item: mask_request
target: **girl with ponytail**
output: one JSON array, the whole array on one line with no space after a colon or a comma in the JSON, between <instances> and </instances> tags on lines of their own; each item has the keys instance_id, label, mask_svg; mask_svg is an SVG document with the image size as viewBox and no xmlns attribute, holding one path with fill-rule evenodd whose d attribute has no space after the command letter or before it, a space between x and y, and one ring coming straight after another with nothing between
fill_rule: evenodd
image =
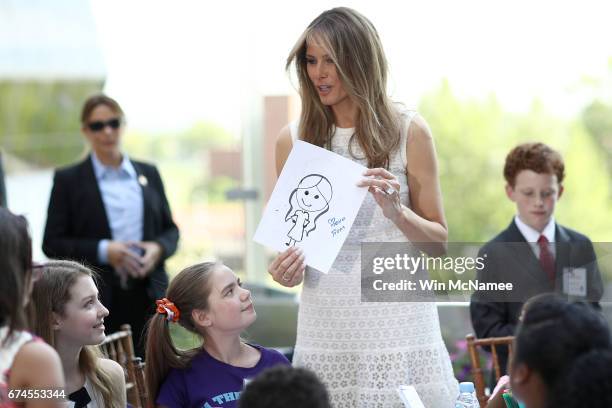
<instances>
[{"instance_id":1,"label":"girl with ponytail","mask_svg":"<svg viewBox=\"0 0 612 408\"><path fill-rule=\"evenodd\" d=\"M226 408L236 407L245 380L250 379L266 368L280 364L290 364L281 353L260 346L243 342L239 334L256 320L256 316L249 290L243 289L240 281L232 270L220 263L206 262L183 269L171 282L164 298L157 301L157 313L149 320L146 349L147 360L145 374L149 395L158 407L189 407L194 406L208 408L219 406ZM202 345L192 350L180 350L173 345L169 326L176 323L202 338Z\"/></svg>"}]
</instances>

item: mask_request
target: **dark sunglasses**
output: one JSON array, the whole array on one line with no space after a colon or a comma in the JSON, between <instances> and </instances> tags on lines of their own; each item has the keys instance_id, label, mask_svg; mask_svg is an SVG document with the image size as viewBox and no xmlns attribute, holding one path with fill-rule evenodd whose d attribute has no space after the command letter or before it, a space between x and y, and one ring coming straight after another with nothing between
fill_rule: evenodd
<instances>
[{"instance_id":1,"label":"dark sunglasses","mask_svg":"<svg viewBox=\"0 0 612 408\"><path fill-rule=\"evenodd\" d=\"M88 123L87 126L88 127L90 131L95 132L101 131L106 128L106 125L110 127L114 130L118 129L121 125L121 119L118 118L114 118L107 121L96 121Z\"/></svg>"}]
</instances>

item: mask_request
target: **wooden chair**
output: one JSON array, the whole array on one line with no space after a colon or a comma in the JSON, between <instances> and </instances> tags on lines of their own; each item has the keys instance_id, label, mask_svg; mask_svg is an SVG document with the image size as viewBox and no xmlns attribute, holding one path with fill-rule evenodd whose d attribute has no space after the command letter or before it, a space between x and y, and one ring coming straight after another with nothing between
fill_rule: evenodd
<instances>
[{"instance_id":1,"label":"wooden chair","mask_svg":"<svg viewBox=\"0 0 612 408\"><path fill-rule=\"evenodd\" d=\"M140 357L136 357L133 359L133 363L135 370L135 376L138 399L141 408L150 408L149 405L148 394L146 385L144 371L145 373L145 364Z\"/></svg>"},{"instance_id":2,"label":"wooden chair","mask_svg":"<svg viewBox=\"0 0 612 408\"><path fill-rule=\"evenodd\" d=\"M481 408L485 408L488 397L485 393L485 380L483 371L481 367L480 360L479 351L483 346L487 346L491 347L491 352L496 382L501 376L501 369L499 365L499 358L497 353L496 346L508 346L509 350L509 357L508 361L510 361L513 351L512 347L514 336L477 339L473 334L468 334L466 337L468 350L471 362L476 394Z\"/></svg>"},{"instance_id":3,"label":"wooden chair","mask_svg":"<svg viewBox=\"0 0 612 408\"><path fill-rule=\"evenodd\" d=\"M134 362L136 357L134 351L131 328L129 324L120 325L120 331L108 335L100 346L100 348L104 356L115 361L121 365L124 370L126 381L127 402L136 408L142 407L139 402L138 391L136 381L136 370Z\"/></svg>"}]
</instances>

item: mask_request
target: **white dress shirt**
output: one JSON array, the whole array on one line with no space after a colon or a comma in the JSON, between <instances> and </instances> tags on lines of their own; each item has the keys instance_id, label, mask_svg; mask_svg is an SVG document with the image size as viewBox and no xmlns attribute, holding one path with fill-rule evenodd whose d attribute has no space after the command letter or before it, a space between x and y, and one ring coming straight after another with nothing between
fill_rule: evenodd
<instances>
[{"instance_id":1,"label":"white dress shirt","mask_svg":"<svg viewBox=\"0 0 612 408\"><path fill-rule=\"evenodd\" d=\"M530 245L537 259L540 259L540 248L538 242L540 235L544 235L547 239L549 243L549 249L554 259L555 258L556 252L554 242L555 244L555 221L553 216L549 221L549 222L541 233L523 222L518 215L515 215L514 220L517 227L525 239Z\"/></svg>"}]
</instances>

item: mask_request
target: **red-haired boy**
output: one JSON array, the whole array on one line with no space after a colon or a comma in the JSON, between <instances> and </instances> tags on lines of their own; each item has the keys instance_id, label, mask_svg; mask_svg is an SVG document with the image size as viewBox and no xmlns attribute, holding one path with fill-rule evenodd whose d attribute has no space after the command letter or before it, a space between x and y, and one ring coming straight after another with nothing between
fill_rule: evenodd
<instances>
[{"instance_id":1,"label":"red-haired boy","mask_svg":"<svg viewBox=\"0 0 612 408\"><path fill-rule=\"evenodd\" d=\"M511 281L515 284L512 292L502 294L477 292L473 295L470 310L473 327L478 338L510 336L514 335L522 305L526 300L540 293L558 292L572 299L585 300L595 303L601 299L603 287L591 241L586 236L557 223L554 217L555 206L563 193L564 163L560 154L543 143L525 143L517 146L507 155L504 170L507 197L516 204L516 214L508 227L485 245L478 254L485 258L485 268L477 272L477 280L487 282L498 282ZM499 350L500 366L505 373L507 362L507 350Z\"/></svg>"}]
</instances>

